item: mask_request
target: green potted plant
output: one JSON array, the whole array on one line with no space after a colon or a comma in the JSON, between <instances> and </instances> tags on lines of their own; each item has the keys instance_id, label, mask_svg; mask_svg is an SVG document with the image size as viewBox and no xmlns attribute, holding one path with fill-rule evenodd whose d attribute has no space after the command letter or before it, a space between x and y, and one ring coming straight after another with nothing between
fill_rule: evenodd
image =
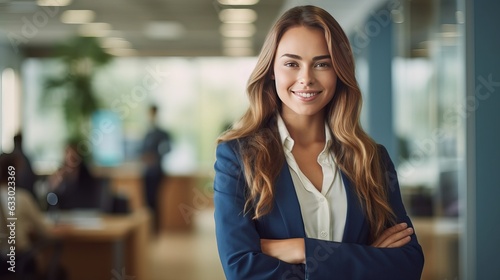
<instances>
[{"instance_id":1,"label":"green potted plant","mask_svg":"<svg viewBox=\"0 0 500 280\"><path fill-rule=\"evenodd\" d=\"M83 139L89 130L91 115L99 108L98 100L94 93L92 81L97 69L111 61L112 56L106 52L99 44L98 40L93 37L77 37L70 40L57 48L57 56L62 60L65 74L53 77L49 77L45 82L45 101L56 98L62 101L63 111L67 129L67 137L73 141Z\"/></svg>"}]
</instances>

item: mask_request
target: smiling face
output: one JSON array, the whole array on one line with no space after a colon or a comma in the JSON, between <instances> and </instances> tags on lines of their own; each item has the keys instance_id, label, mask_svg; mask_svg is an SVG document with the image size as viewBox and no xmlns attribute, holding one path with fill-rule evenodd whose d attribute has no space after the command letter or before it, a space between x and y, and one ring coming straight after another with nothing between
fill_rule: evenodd
<instances>
[{"instance_id":1,"label":"smiling face","mask_svg":"<svg viewBox=\"0 0 500 280\"><path fill-rule=\"evenodd\" d=\"M296 115L294 116L323 116L324 107L332 100L335 92L337 76L333 68L332 59L329 53L323 31L318 29L301 26L291 28L284 33L278 45L274 63L274 76L276 88L279 97L283 104L281 114L284 116Z\"/></svg>"}]
</instances>

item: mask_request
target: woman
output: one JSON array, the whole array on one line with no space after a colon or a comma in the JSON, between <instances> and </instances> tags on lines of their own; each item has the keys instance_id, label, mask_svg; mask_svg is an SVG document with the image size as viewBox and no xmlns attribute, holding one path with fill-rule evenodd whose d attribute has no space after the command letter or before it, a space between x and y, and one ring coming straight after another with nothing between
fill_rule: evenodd
<instances>
[{"instance_id":1,"label":"woman","mask_svg":"<svg viewBox=\"0 0 500 280\"><path fill-rule=\"evenodd\" d=\"M55 173L50 176L48 180L51 191L57 195L58 201L54 208L62 210L79 209L100 209L102 196L104 190L101 188L99 180L94 176L85 162L83 157L78 151L78 144L74 141L70 141L67 145L64 152L64 157L62 165Z\"/></svg>"},{"instance_id":2,"label":"woman","mask_svg":"<svg viewBox=\"0 0 500 280\"><path fill-rule=\"evenodd\" d=\"M220 257L227 279L364 279L420 279L423 263L423 254L403 205L394 167L385 149L373 141L360 127L361 94L355 78L354 63L348 40L341 28L332 16L320 8L312 6L290 8L275 24L267 37L247 87L251 106L240 121L220 137L216 153L214 192L216 232Z\"/></svg>"}]
</instances>

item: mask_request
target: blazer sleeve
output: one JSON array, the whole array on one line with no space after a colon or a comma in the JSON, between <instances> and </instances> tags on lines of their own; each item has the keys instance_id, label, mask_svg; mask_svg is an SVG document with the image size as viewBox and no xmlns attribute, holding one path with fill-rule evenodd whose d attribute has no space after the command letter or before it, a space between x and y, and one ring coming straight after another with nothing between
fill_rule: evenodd
<instances>
[{"instance_id":1,"label":"blazer sleeve","mask_svg":"<svg viewBox=\"0 0 500 280\"><path fill-rule=\"evenodd\" d=\"M219 255L225 275L227 280L259 280L294 279L286 277L293 274L304 275L304 265L296 265L287 263L262 253L260 243L260 237L250 213L244 215L245 193L246 185L235 141L218 144L216 152L214 193L216 236Z\"/></svg>"},{"instance_id":2,"label":"blazer sleeve","mask_svg":"<svg viewBox=\"0 0 500 280\"><path fill-rule=\"evenodd\" d=\"M415 234L413 234L409 243L402 247L398 248L376 248L366 244L341 243L305 238L306 252L306 279L361 279L365 280L374 279L396 280L405 279L405 280L420 279L424 262L423 252ZM411 228L413 226L407 214L402 202L400 190L396 172L393 164L385 148L380 146L379 152L380 152L388 181L388 189L389 201L391 206L396 215L397 223L406 222Z\"/></svg>"}]
</instances>

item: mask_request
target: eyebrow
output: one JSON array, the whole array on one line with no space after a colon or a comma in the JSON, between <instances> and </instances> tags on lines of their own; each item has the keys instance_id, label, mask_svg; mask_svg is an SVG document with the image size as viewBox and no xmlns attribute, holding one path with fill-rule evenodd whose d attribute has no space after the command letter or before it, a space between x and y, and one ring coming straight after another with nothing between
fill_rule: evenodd
<instances>
[{"instance_id":1,"label":"eyebrow","mask_svg":"<svg viewBox=\"0 0 500 280\"><path fill-rule=\"evenodd\" d=\"M299 60L302 60L302 57L298 55L293 54L289 54L288 53L284 54L280 57L288 57ZM321 56L317 56L313 57L313 61L316 61L324 59L331 59L330 55L319 55Z\"/></svg>"}]
</instances>

